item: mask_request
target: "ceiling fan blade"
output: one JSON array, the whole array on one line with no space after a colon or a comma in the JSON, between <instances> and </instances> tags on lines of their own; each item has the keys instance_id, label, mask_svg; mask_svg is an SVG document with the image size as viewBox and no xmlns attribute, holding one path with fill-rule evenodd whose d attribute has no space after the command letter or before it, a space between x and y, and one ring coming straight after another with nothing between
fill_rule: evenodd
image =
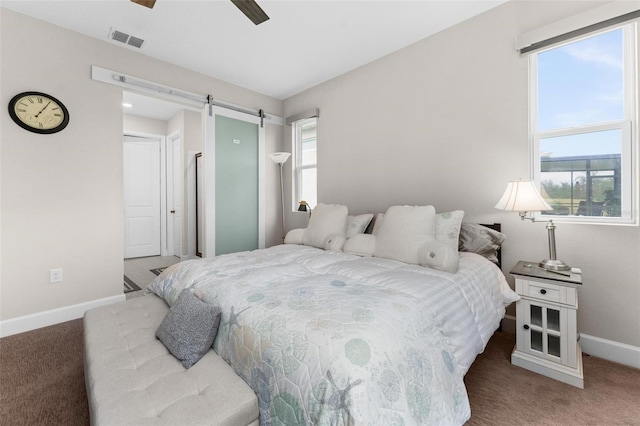
<instances>
[{"instance_id":1,"label":"ceiling fan blade","mask_svg":"<svg viewBox=\"0 0 640 426\"><path fill-rule=\"evenodd\" d=\"M146 7L151 9L154 7L156 0L130 0L135 3Z\"/></svg>"},{"instance_id":2,"label":"ceiling fan blade","mask_svg":"<svg viewBox=\"0 0 640 426\"><path fill-rule=\"evenodd\" d=\"M254 0L231 0L232 3L237 7L256 25L257 25L269 19L269 17L262 9Z\"/></svg>"}]
</instances>

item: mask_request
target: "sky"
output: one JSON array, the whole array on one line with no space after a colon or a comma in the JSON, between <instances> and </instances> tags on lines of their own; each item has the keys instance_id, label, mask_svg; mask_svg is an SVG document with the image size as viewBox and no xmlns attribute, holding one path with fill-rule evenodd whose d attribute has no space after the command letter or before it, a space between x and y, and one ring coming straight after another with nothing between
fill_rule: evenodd
<instances>
[{"instance_id":1,"label":"sky","mask_svg":"<svg viewBox=\"0 0 640 426\"><path fill-rule=\"evenodd\" d=\"M604 123L624 118L623 90L623 29L616 29L589 38L552 49L538 54L538 128L541 132L593 124ZM581 155L612 154L621 152L620 130L609 131L541 140L540 147L542 153L550 153L554 157Z\"/></svg>"}]
</instances>

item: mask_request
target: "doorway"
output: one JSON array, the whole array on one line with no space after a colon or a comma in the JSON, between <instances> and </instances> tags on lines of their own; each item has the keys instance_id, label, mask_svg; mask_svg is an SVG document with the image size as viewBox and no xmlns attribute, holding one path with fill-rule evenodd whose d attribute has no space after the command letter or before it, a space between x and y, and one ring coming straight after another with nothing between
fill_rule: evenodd
<instances>
[{"instance_id":1,"label":"doorway","mask_svg":"<svg viewBox=\"0 0 640 426\"><path fill-rule=\"evenodd\" d=\"M156 256L183 256L183 233L184 203L182 155L182 144L179 132L167 136L137 134L130 132L124 136L123 159L124 207L125 215L124 258Z\"/></svg>"},{"instance_id":2,"label":"doorway","mask_svg":"<svg viewBox=\"0 0 640 426\"><path fill-rule=\"evenodd\" d=\"M184 134L193 134L202 128L200 110L196 111L195 120L193 114L194 108L177 103L125 90L123 94L123 105L128 106L123 109L123 127L125 134L138 142L152 139L159 147L159 157L145 158L145 165L125 165L125 172L129 174L129 178L125 178L125 204L132 206L131 193L127 186L136 188L147 181L159 182L159 188L153 188L153 198L156 199L159 192L160 204L154 204L154 211L159 212L159 222L156 215L153 222L147 221L145 231L138 231L131 219L125 215L126 226L125 231L125 258L148 256L175 256L182 258L189 255L190 247L183 241L189 234L182 228L189 219L186 208L184 185L184 157L182 153L185 146ZM154 249L130 251L128 246L132 246L132 236L140 235L150 242L152 230ZM132 148L125 147L123 160L128 163L127 154ZM149 163L152 159L153 173L149 174ZM136 200L132 201L136 204L141 204Z\"/></svg>"}]
</instances>

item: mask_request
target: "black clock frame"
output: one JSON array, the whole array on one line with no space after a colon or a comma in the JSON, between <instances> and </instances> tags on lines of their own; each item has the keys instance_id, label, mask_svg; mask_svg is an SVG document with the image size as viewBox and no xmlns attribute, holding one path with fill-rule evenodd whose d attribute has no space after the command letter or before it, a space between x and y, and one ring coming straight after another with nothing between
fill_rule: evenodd
<instances>
[{"instance_id":1,"label":"black clock frame","mask_svg":"<svg viewBox=\"0 0 640 426\"><path fill-rule=\"evenodd\" d=\"M16 95L10 100L8 106L9 114L15 123L24 129L39 134L51 134L59 132L65 128L69 122L69 113L65 105L56 98L43 92L29 91L27 92L23 92ZM19 100L26 96L42 96L50 99L58 104L62 110L64 116L63 120L58 126L48 129L42 129L30 126L19 119L15 112L15 105Z\"/></svg>"}]
</instances>

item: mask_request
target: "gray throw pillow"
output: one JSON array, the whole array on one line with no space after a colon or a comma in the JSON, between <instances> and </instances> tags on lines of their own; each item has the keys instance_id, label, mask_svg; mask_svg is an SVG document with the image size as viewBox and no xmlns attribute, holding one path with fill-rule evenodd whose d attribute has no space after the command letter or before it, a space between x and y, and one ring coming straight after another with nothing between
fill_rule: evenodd
<instances>
[{"instance_id":1,"label":"gray throw pillow","mask_svg":"<svg viewBox=\"0 0 640 426\"><path fill-rule=\"evenodd\" d=\"M183 366L188 369L203 357L210 349L217 334L221 315L221 310L217 307L206 304L192 294L190 290L184 289L180 294L176 302L171 308L156 331L156 335L173 355L182 362Z\"/></svg>"}]
</instances>

